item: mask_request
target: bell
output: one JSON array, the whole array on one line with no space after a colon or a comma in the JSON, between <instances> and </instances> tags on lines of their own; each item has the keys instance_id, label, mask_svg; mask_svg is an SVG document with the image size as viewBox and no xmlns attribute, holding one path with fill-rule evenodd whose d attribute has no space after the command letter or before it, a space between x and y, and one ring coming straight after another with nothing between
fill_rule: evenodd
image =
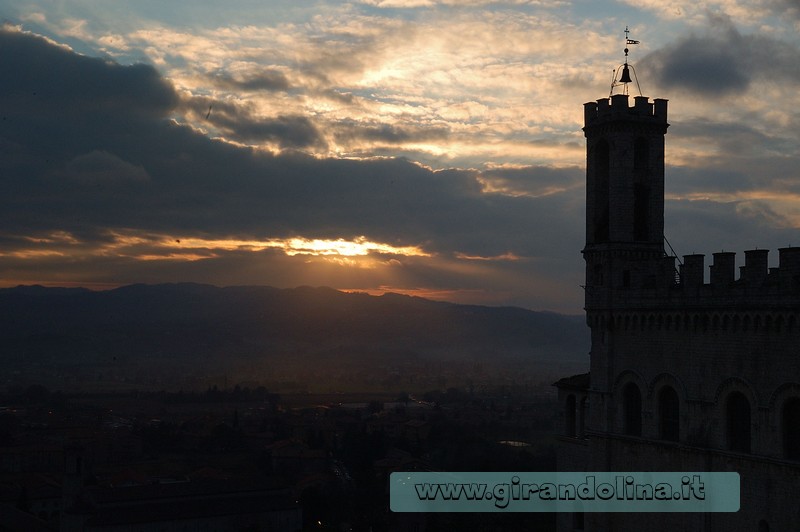
<instances>
[{"instance_id":1,"label":"bell","mask_svg":"<svg viewBox=\"0 0 800 532\"><path fill-rule=\"evenodd\" d=\"M629 68L627 63L624 63L622 73L619 80L620 83L628 83L632 82L632 80L630 76Z\"/></svg>"}]
</instances>

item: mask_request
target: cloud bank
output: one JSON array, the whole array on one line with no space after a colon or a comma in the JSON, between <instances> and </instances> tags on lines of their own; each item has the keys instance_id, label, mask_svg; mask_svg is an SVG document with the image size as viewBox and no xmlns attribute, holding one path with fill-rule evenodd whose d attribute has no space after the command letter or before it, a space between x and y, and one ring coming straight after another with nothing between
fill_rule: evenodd
<instances>
[{"instance_id":1,"label":"cloud bank","mask_svg":"<svg viewBox=\"0 0 800 532\"><path fill-rule=\"evenodd\" d=\"M0 58L0 68L18 73L0 81L0 97L6 102L0 127L0 162L4 185L0 218L5 246L0 261L7 280L33 273L27 265L35 265L36 275L77 282L91 276L97 281L161 280L177 275L207 281L290 285L312 277L334 280L341 287L395 286L411 290L432 287L451 292L479 290L491 279L509 279L498 288L506 297L527 279L541 275L541 285L551 283L563 267L557 255L579 247L581 221L580 168L530 168L487 172L472 170L432 170L400 158L357 160L321 158L290 149L278 153L214 139L180 121L176 113L189 104L151 66L122 66L106 60L82 56L33 35L8 29L0 31L0 48L15 51ZM248 124L235 107L209 100L212 127L276 138L283 147L296 148L316 142L309 120L279 118L270 123ZM320 240L335 252L287 252L291 239ZM347 255L341 243L375 243L360 254ZM392 137L404 132L378 129L355 134ZM518 294L531 294L524 286Z\"/></svg>"}]
</instances>

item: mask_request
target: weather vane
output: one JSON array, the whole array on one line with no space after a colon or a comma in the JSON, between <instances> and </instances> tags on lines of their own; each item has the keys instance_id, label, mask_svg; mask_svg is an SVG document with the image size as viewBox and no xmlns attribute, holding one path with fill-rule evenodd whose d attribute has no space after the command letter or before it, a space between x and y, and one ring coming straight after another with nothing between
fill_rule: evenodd
<instances>
[{"instance_id":1,"label":"weather vane","mask_svg":"<svg viewBox=\"0 0 800 532\"><path fill-rule=\"evenodd\" d=\"M622 86L622 94L628 94L628 84L633 81L629 72L633 71L634 76L639 93L641 95L641 90L635 70L633 67L628 64L628 58L629 50L628 46L640 44L640 41L636 40L630 38L630 31L627 25L624 31L625 35L625 49L624 47L625 60L624 64L615 69L612 79L610 94L610 97L612 95L615 87ZM616 76L619 72L619 78Z\"/></svg>"}]
</instances>

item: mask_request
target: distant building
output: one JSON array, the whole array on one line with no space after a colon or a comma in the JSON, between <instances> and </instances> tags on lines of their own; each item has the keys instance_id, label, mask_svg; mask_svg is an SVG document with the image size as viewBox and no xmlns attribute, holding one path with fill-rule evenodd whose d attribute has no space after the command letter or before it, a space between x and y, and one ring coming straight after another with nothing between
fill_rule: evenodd
<instances>
[{"instance_id":1,"label":"distant building","mask_svg":"<svg viewBox=\"0 0 800 532\"><path fill-rule=\"evenodd\" d=\"M704 256L688 254L676 270L676 258L664 252L664 139L667 129L667 100L636 96L631 103L625 82L623 92L584 105L584 131L587 141L586 185L585 305L587 325L591 328L590 373L566 378L556 383L564 422L558 449L559 470L570 471L735 471L741 474L741 510L737 513L631 513L559 514L559 530L614 531L784 531L800 529L800 382L800 247L779 249L779 268L768 268L768 250L745 250L744 265L736 276L734 252L713 253L709 284L704 282Z\"/></svg>"}]
</instances>

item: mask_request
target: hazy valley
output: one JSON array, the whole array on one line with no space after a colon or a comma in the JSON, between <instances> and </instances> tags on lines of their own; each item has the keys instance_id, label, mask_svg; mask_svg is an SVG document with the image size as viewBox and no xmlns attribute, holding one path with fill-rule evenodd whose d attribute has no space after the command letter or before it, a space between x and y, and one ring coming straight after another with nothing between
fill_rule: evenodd
<instances>
[{"instance_id":1,"label":"hazy valley","mask_svg":"<svg viewBox=\"0 0 800 532\"><path fill-rule=\"evenodd\" d=\"M28 286L0 290L0 359L7 389L41 384L52 390L120 391L130 389L204 390L210 387L263 386L278 392L319 392L425 390L500 384L538 386L556 376L583 369L588 361L588 330L582 318L508 307L488 307L450 304L394 294L375 296L359 293L344 293L328 288L217 287L192 284L132 285L106 291Z\"/></svg>"}]
</instances>

